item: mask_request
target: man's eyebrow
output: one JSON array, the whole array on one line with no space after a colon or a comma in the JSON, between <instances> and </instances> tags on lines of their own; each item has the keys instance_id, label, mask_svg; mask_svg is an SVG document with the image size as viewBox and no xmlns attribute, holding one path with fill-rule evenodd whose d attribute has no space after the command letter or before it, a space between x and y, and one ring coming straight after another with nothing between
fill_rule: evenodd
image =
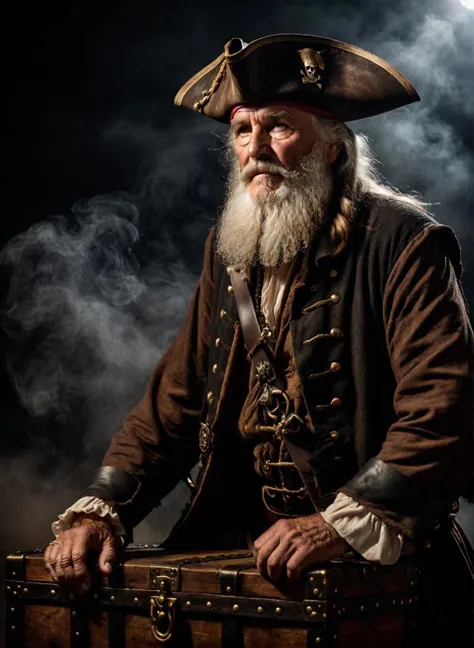
<instances>
[{"instance_id":1,"label":"man's eyebrow","mask_svg":"<svg viewBox=\"0 0 474 648\"><path fill-rule=\"evenodd\" d=\"M264 115L263 119L278 119L282 118L291 119L291 114L286 111L279 111L270 113Z\"/></svg>"},{"instance_id":2,"label":"man's eyebrow","mask_svg":"<svg viewBox=\"0 0 474 648\"><path fill-rule=\"evenodd\" d=\"M265 114L262 119L265 121L271 120L275 120L283 118L288 119L292 119L292 116L287 111L281 110L283 111L278 111L270 113ZM242 119L234 118L230 124L231 131L237 130L240 126L245 125L249 123L247 119Z\"/></svg>"},{"instance_id":3,"label":"man's eyebrow","mask_svg":"<svg viewBox=\"0 0 474 648\"><path fill-rule=\"evenodd\" d=\"M233 119L230 124L231 128L236 128L243 124L245 124L249 122L243 119Z\"/></svg>"}]
</instances>

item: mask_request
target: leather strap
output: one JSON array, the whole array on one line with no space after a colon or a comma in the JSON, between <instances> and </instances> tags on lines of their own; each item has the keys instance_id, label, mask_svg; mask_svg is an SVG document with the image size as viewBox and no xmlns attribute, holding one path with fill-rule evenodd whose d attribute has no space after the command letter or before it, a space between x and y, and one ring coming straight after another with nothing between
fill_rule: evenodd
<instances>
[{"instance_id":1,"label":"leather strap","mask_svg":"<svg viewBox=\"0 0 474 648\"><path fill-rule=\"evenodd\" d=\"M273 373L273 384L282 391L286 390L284 384L275 371L273 359L265 340L262 336L260 325L258 321L248 283L248 277L244 266L229 266L228 271L234 292L236 304L245 344L252 362L256 368L261 361L267 361ZM294 443L290 436L285 434L285 445L298 471L312 503L316 511L326 508L333 500L333 496L321 497L318 484L309 460L313 456L310 452Z\"/></svg>"},{"instance_id":2,"label":"leather strap","mask_svg":"<svg viewBox=\"0 0 474 648\"><path fill-rule=\"evenodd\" d=\"M261 337L261 331L248 285L248 277L244 266L240 265L230 266L228 270L235 296L239 318L244 337L245 345L249 353L259 344Z\"/></svg>"},{"instance_id":3,"label":"leather strap","mask_svg":"<svg viewBox=\"0 0 474 648\"><path fill-rule=\"evenodd\" d=\"M233 596L240 596L240 591L239 574L242 570L255 567L255 562L245 564L241 563L227 565L219 570L220 591L222 595ZM222 625L221 642L221 648L240 648L244 645L242 629L242 624L237 618L227 617L223 621Z\"/></svg>"}]
</instances>

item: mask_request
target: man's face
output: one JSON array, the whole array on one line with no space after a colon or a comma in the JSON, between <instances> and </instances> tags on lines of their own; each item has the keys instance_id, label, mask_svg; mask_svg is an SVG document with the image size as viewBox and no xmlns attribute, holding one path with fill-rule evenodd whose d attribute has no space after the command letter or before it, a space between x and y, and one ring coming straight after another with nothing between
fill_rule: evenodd
<instances>
[{"instance_id":1,"label":"man's face","mask_svg":"<svg viewBox=\"0 0 474 648\"><path fill-rule=\"evenodd\" d=\"M279 166L289 171L295 170L301 157L308 155L316 145L321 147L321 151L329 164L333 163L337 156L338 150L336 146L323 137L312 114L295 108L275 105L259 108L242 108L237 111L231 123L234 147L240 167L243 172L243 180L247 185L247 189L252 197L268 195L278 189L285 177L277 171ZM265 161L275 165L271 170L265 168Z\"/></svg>"}]
</instances>

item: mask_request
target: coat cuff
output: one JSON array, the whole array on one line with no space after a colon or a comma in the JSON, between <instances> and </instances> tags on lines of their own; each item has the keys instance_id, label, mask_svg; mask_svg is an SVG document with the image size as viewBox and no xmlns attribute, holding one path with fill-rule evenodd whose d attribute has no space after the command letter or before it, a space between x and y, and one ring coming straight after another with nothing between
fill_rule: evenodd
<instances>
[{"instance_id":1,"label":"coat cuff","mask_svg":"<svg viewBox=\"0 0 474 648\"><path fill-rule=\"evenodd\" d=\"M132 541L132 530L150 511L155 503L149 488L130 473L121 468L109 466L103 466L96 472L93 483L84 491L83 496L93 496L102 500L116 511L126 532L128 541Z\"/></svg>"},{"instance_id":2,"label":"coat cuff","mask_svg":"<svg viewBox=\"0 0 474 648\"><path fill-rule=\"evenodd\" d=\"M400 531L405 535L416 540L422 540L436 525L437 521L445 517L449 511L450 507L448 503L420 492L409 479L386 463L374 457L369 460L356 475L339 490L362 504L369 510L390 526Z\"/></svg>"}]
</instances>

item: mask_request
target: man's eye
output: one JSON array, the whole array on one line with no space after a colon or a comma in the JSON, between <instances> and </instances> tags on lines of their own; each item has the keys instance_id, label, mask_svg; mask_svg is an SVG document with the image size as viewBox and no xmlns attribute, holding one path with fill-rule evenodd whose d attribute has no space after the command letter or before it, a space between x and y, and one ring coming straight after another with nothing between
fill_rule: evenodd
<instances>
[{"instance_id":1,"label":"man's eye","mask_svg":"<svg viewBox=\"0 0 474 648\"><path fill-rule=\"evenodd\" d=\"M237 136L245 134L250 132L250 127L248 126L241 126L236 130L236 134Z\"/></svg>"},{"instance_id":2,"label":"man's eye","mask_svg":"<svg viewBox=\"0 0 474 648\"><path fill-rule=\"evenodd\" d=\"M274 129L281 130L289 127L288 126L286 123L282 122L276 122L273 127L272 130L276 130Z\"/></svg>"}]
</instances>

